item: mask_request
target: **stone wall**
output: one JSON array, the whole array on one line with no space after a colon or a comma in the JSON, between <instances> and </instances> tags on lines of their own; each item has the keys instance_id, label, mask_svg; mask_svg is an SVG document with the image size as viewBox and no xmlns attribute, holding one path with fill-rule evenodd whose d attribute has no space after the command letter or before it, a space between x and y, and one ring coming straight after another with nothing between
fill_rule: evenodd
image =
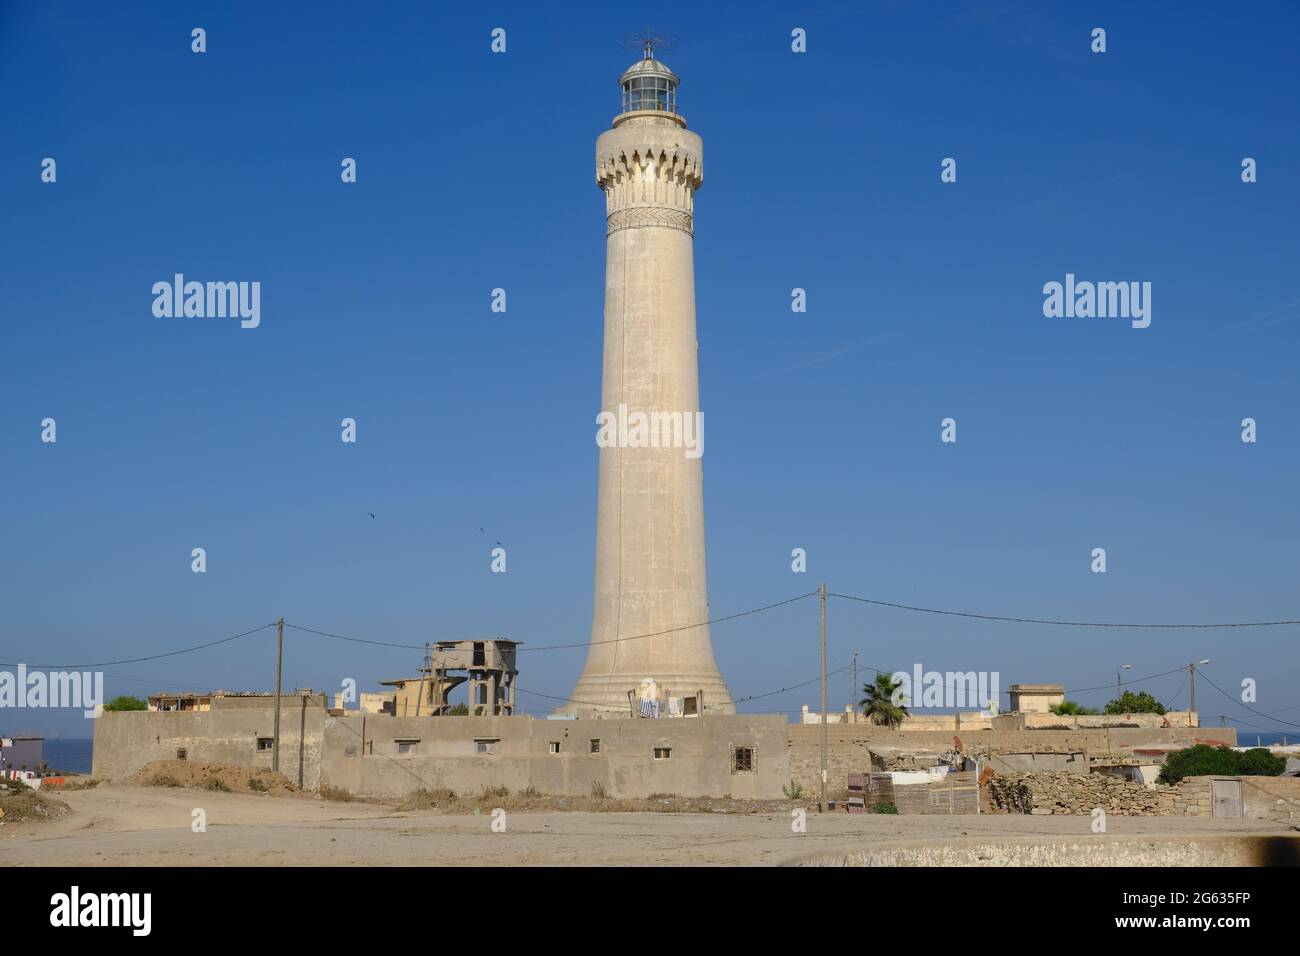
<instances>
[{"instance_id":1,"label":"stone wall","mask_svg":"<svg viewBox=\"0 0 1300 956\"><path fill-rule=\"evenodd\" d=\"M1300 777L1290 776L1273 777L1241 777L1243 796L1243 815L1249 818L1269 819L1290 824L1300 824Z\"/></svg>"},{"instance_id":2,"label":"stone wall","mask_svg":"<svg viewBox=\"0 0 1300 956\"><path fill-rule=\"evenodd\" d=\"M1054 773L997 774L986 784L991 812L1043 815L1088 815L1098 806L1108 814L1122 816L1211 816L1210 777L1188 778L1177 785L1148 787L1122 778L1102 773L1084 774Z\"/></svg>"},{"instance_id":3,"label":"stone wall","mask_svg":"<svg viewBox=\"0 0 1300 956\"><path fill-rule=\"evenodd\" d=\"M868 746L930 750L940 753L951 750L958 739L965 754L982 755L991 749L999 754L1058 753L1084 753L1090 755L1131 751L1135 748L1186 746L1199 742L1235 746L1238 737L1234 728L1197 728L1119 727L1072 730L979 730L957 734L931 731L895 732L872 724L827 724L829 793L842 795L847 790L847 773L872 770L867 751ZM789 724L788 729L789 771L793 781L815 796L820 789L820 725Z\"/></svg>"}]
</instances>

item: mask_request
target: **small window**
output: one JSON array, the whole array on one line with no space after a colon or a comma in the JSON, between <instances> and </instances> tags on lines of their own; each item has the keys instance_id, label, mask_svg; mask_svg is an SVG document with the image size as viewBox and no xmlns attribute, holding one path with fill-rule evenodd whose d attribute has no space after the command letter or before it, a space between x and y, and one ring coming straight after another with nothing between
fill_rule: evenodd
<instances>
[{"instance_id":1,"label":"small window","mask_svg":"<svg viewBox=\"0 0 1300 956\"><path fill-rule=\"evenodd\" d=\"M420 738L396 738L394 741L398 754L406 754L414 752Z\"/></svg>"},{"instance_id":2,"label":"small window","mask_svg":"<svg viewBox=\"0 0 1300 956\"><path fill-rule=\"evenodd\" d=\"M590 740L590 754L597 754L601 753L601 743L600 739L594 738Z\"/></svg>"},{"instance_id":3,"label":"small window","mask_svg":"<svg viewBox=\"0 0 1300 956\"><path fill-rule=\"evenodd\" d=\"M750 773L754 771L754 760L753 749L749 747L735 747L732 751L732 773Z\"/></svg>"},{"instance_id":4,"label":"small window","mask_svg":"<svg viewBox=\"0 0 1300 956\"><path fill-rule=\"evenodd\" d=\"M654 760L666 760L671 758L671 748L665 747L655 747L654 752Z\"/></svg>"},{"instance_id":5,"label":"small window","mask_svg":"<svg viewBox=\"0 0 1300 956\"><path fill-rule=\"evenodd\" d=\"M274 741L272 737L257 737L257 751L268 751L272 750Z\"/></svg>"},{"instance_id":6,"label":"small window","mask_svg":"<svg viewBox=\"0 0 1300 956\"><path fill-rule=\"evenodd\" d=\"M560 741L550 741L548 745L550 754L560 754Z\"/></svg>"},{"instance_id":7,"label":"small window","mask_svg":"<svg viewBox=\"0 0 1300 956\"><path fill-rule=\"evenodd\" d=\"M494 754L498 752L499 739L494 738L492 739L475 739L475 752L481 754Z\"/></svg>"},{"instance_id":8,"label":"small window","mask_svg":"<svg viewBox=\"0 0 1300 956\"><path fill-rule=\"evenodd\" d=\"M177 760L187 760L187 748L177 748L175 752Z\"/></svg>"}]
</instances>

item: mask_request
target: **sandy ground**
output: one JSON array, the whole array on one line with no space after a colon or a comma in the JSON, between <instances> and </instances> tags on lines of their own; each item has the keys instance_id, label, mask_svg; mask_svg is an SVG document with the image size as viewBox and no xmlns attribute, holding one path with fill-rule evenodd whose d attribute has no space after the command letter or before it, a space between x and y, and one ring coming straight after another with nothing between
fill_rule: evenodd
<instances>
[{"instance_id":1,"label":"sandy ground","mask_svg":"<svg viewBox=\"0 0 1300 956\"><path fill-rule=\"evenodd\" d=\"M323 865L771 865L819 851L966 838L1080 836L1091 839L1089 817L1004 816L888 816L808 813L806 834L793 834L789 814L510 812L505 833L492 833L490 814L446 816L425 812L400 813L383 805L327 802L308 795L270 796L112 783L60 795L72 812L53 822L7 824L0 828L0 865ZM1111 817L1107 839L1136 835L1187 836L1240 832L1295 833L1279 824L1250 820ZM207 832L194 833L190 825L194 808L206 811Z\"/></svg>"}]
</instances>

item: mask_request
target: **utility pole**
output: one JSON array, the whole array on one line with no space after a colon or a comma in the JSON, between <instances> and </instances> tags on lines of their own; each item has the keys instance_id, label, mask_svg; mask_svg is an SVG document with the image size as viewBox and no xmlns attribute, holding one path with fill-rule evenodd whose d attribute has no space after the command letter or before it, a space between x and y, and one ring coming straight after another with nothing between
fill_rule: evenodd
<instances>
[{"instance_id":1,"label":"utility pole","mask_svg":"<svg viewBox=\"0 0 1300 956\"><path fill-rule=\"evenodd\" d=\"M827 650L826 627L826 586L823 581L819 588L821 653L821 753L820 757L821 781L819 813L826 808L827 800L828 768L827 763L827 742L828 738L827 715Z\"/></svg>"},{"instance_id":2,"label":"utility pole","mask_svg":"<svg viewBox=\"0 0 1300 956\"><path fill-rule=\"evenodd\" d=\"M1188 666L1189 676L1189 689L1190 701L1189 710L1194 713L1196 709L1195 684L1195 664L1190 662Z\"/></svg>"},{"instance_id":3,"label":"utility pole","mask_svg":"<svg viewBox=\"0 0 1300 956\"><path fill-rule=\"evenodd\" d=\"M851 712L853 715L853 723L857 723L858 700L856 696L859 691L857 665L858 655L858 651L853 651L853 679L851 701Z\"/></svg>"},{"instance_id":4,"label":"utility pole","mask_svg":"<svg viewBox=\"0 0 1300 956\"><path fill-rule=\"evenodd\" d=\"M1117 671L1117 701L1122 695L1122 669L1131 669L1133 665L1123 664Z\"/></svg>"},{"instance_id":5,"label":"utility pole","mask_svg":"<svg viewBox=\"0 0 1300 956\"><path fill-rule=\"evenodd\" d=\"M278 772L279 768L280 734L280 715L283 639L283 632L284 622L282 616L277 622L277 643L274 717L272 767L273 772Z\"/></svg>"},{"instance_id":6,"label":"utility pole","mask_svg":"<svg viewBox=\"0 0 1300 956\"><path fill-rule=\"evenodd\" d=\"M1190 662L1188 666L1189 676L1189 693L1190 697L1189 712L1189 726L1191 715L1196 713L1195 671L1197 666L1210 663L1210 659L1204 659L1199 661ZM1199 718L1196 723L1199 727Z\"/></svg>"}]
</instances>

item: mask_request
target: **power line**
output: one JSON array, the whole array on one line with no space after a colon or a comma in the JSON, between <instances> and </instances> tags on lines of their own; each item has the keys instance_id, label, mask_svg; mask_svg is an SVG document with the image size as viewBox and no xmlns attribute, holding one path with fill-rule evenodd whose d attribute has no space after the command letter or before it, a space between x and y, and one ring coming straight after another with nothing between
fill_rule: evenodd
<instances>
[{"instance_id":1,"label":"power line","mask_svg":"<svg viewBox=\"0 0 1300 956\"><path fill-rule=\"evenodd\" d=\"M225 638L173 651L143 657L103 662L71 664L54 664L42 663L25 665L34 668L56 670L77 670L85 668L98 668L149 661L181 655L231 642L259 632L273 626L275 623L267 623L256 628Z\"/></svg>"},{"instance_id":2,"label":"power line","mask_svg":"<svg viewBox=\"0 0 1300 956\"><path fill-rule=\"evenodd\" d=\"M1246 727L1268 733L1275 733L1279 735L1285 735L1289 733L1285 728L1264 727L1244 721L1232 715L1215 715L1209 719L1219 719L1232 720L1235 727Z\"/></svg>"},{"instance_id":3,"label":"power line","mask_svg":"<svg viewBox=\"0 0 1300 956\"><path fill-rule=\"evenodd\" d=\"M1202 672L1198 671L1210 685L1229 700L1249 711L1254 714L1291 727L1300 727L1300 724L1293 723L1259 711L1242 702L1239 701L1221 688Z\"/></svg>"},{"instance_id":4,"label":"power line","mask_svg":"<svg viewBox=\"0 0 1300 956\"><path fill-rule=\"evenodd\" d=\"M822 679L818 676L807 681L784 687L771 691L734 699L721 701L720 705L743 703L772 696L816 683ZM604 708L608 708L609 704L575 699L565 697L545 694L526 690L521 687L516 687L517 692L525 695L563 702L580 704ZM837 670L829 672L828 676L841 673L851 669L851 665L847 665Z\"/></svg>"},{"instance_id":5,"label":"power line","mask_svg":"<svg viewBox=\"0 0 1300 956\"><path fill-rule=\"evenodd\" d=\"M333 639L362 644L417 650L425 650L424 645L419 645L380 641L347 636L285 622L285 626L297 630Z\"/></svg>"},{"instance_id":6,"label":"power line","mask_svg":"<svg viewBox=\"0 0 1300 956\"><path fill-rule=\"evenodd\" d=\"M592 641L586 641L564 644L537 646L521 646L518 651L539 651L578 648L650 638L725 622L747 616L760 613L799 601L812 596L818 592L809 592L782 601L693 624L668 629L652 633Z\"/></svg>"},{"instance_id":7,"label":"power line","mask_svg":"<svg viewBox=\"0 0 1300 956\"><path fill-rule=\"evenodd\" d=\"M1119 686L1127 686L1140 683L1186 670L1186 666L1174 668L1170 670L1156 674L1120 682ZM1117 685L1109 683L1105 685L1098 685L1094 687L1068 689L1062 692L1066 694L1077 693L1098 690L1109 690Z\"/></svg>"},{"instance_id":8,"label":"power line","mask_svg":"<svg viewBox=\"0 0 1300 956\"><path fill-rule=\"evenodd\" d=\"M1090 622L993 615L980 613L923 607L883 601L831 592L828 596L874 605L910 611L991 621L1077 627L1120 628L1202 629L1221 628L1262 627L1300 625L1300 620L1282 620L1250 622L1198 623L1140 623L1118 622Z\"/></svg>"},{"instance_id":9,"label":"power line","mask_svg":"<svg viewBox=\"0 0 1300 956\"><path fill-rule=\"evenodd\" d=\"M733 704L743 703L776 695L820 682L822 677L819 676L807 681L772 691L722 702ZM828 672L827 677L850 670L852 665L846 665L836 670Z\"/></svg>"},{"instance_id":10,"label":"power line","mask_svg":"<svg viewBox=\"0 0 1300 956\"><path fill-rule=\"evenodd\" d=\"M606 708L610 705L606 703L600 703L550 695L529 691L519 687L514 688L517 693L529 696L538 697L561 702L581 704L595 707Z\"/></svg>"}]
</instances>

